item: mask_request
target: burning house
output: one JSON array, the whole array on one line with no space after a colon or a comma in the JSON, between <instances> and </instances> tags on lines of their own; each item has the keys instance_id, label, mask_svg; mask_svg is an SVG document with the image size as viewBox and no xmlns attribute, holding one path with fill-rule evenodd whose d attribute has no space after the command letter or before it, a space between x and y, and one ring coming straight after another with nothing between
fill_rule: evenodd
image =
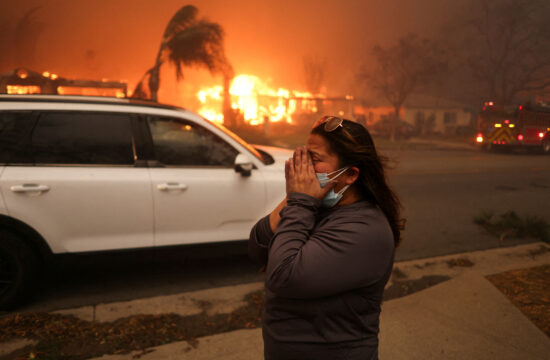
<instances>
[{"instance_id":1,"label":"burning house","mask_svg":"<svg viewBox=\"0 0 550 360\"><path fill-rule=\"evenodd\" d=\"M235 77L230 85L228 93L224 94L224 88L220 85L202 88L197 94L200 104L199 113L210 120L232 126L237 126L241 123L256 126L260 125L265 127L272 123L284 123L298 125L298 117L304 116L328 113L353 118L353 103L354 99L351 95L335 97L329 97L323 94L313 94L309 92L271 87L258 77L253 75L242 74ZM229 115L223 110L224 96L229 96L230 113L234 119L225 119Z\"/></svg>"},{"instance_id":2,"label":"burning house","mask_svg":"<svg viewBox=\"0 0 550 360\"><path fill-rule=\"evenodd\" d=\"M60 77L56 74L47 71L40 73L24 68L19 68L14 70L0 75L0 93L7 94L48 94L71 95L102 96L106 96L122 98L127 97L127 83L113 81L77 80Z\"/></svg>"}]
</instances>

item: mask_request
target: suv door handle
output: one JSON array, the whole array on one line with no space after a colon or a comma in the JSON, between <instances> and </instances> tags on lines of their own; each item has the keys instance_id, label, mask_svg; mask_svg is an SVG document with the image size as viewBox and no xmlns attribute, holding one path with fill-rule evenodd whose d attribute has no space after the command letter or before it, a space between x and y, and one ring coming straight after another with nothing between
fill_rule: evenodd
<instances>
[{"instance_id":1,"label":"suv door handle","mask_svg":"<svg viewBox=\"0 0 550 360\"><path fill-rule=\"evenodd\" d=\"M162 191L181 190L183 191L187 189L188 187L187 185L180 183L163 183L157 185L157 189Z\"/></svg>"},{"instance_id":2,"label":"suv door handle","mask_svg":"<svg viewBox=\"0 0 550 360\"><path fill-rule=\"evenodd\" d=\"M49 191L50 187L46 185L32 184L24 184L20 185L14 185L10 187L10 191L17 193L34 193L38 192L40 193Z\"/></svg>"}]
</instances>

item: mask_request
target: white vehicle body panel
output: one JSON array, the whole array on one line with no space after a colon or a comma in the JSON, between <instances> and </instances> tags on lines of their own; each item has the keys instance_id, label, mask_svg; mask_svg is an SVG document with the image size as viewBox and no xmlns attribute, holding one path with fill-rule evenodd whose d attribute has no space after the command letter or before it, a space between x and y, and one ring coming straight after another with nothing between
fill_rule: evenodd
<instances>
[{"instance_id":1,"label":"white vehicle body panel","mask_svg":"<svg viewBox=\"0 0 550 360\"><path fill-rule=\"evenodd\" d=\"M10 216L31 226L45 238L53 253L94 251L146 247L153 246L153 229L152 198L149 174L147 168L117 168L58 166L45 167L37 166L7 166L0 180L2 191ZM40 193L17 193L10 189L15 186L19 186L25 184L35 184L48 186L50 190Z\"/></svg>"},{"instance_id":2,"label":"white vehicle body panel","mask_svg":"<svg viewBox=\"0 0 550 360\"><path fill-rule=\"evenodd\" d=\"M277 147L254 145L256 147L270 154L274 159L276 163L262 167L266 189L266 196L267 198L265 215L272 211L284 198L286 195L285 166L285 161L292 157L293 151L288 149Z\"/></svg>"},{"instance_id":3,"label":"white vehicle body panel","mask_svg":"<svg viewBox=\"0 0 550 360\"><path fill-rule=\"evenodd\" d=\"M249 177L242 176L233 169L221 168L202 169L190 168L151 168L151 176L153 185L155 222L155 244L158 246L248 239L251 228L257 219L259 213L263 213L265 206L266 199L264 179L260 171L254 170ZM180 185L183 189L167 190L159 190L159 185L170 184Z\"/></svg>"}]
</instances>

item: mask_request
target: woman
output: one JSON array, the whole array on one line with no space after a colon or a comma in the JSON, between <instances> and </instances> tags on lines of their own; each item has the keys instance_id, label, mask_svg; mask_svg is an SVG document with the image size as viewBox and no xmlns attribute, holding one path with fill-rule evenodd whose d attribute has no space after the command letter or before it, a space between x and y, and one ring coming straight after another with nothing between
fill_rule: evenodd
<instances>
[{"instance_id":1,"label":"woman","mask_svg":"<svg viewBox=\"0 0 550 360\"><path fill-rule=\"evenodd\" d=\"M299 359L377 359L380 308L384 287L391 274L395 249L400 239L399 201L386 182L383 167L368 131L361 124L335 117L324 117L314 125L305 147L296 149L293 157L285 163L287 197L272 213L259 221L252 230L249 242L249 251L252 258L266 265L265 300L263 319L264 354L266 360Z\"/></svg>"}]
</instances>

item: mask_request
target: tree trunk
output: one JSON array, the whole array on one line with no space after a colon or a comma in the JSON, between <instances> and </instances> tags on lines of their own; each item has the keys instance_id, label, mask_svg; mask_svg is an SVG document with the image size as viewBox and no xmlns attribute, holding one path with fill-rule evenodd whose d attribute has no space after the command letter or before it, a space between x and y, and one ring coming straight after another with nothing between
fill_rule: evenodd
<instances>
[{"instance_id":1,"label":"tree trunk","mask_svg":"<svg viewBox=\"0 0 550 360\"><path fill-rule=\"evenodd\" d=\"M150 99L153 101L158 102L158 92L160 85L160 69L163 62L161 58L165 45L163 41L157 55L154 67L151 70L149 81Z\"/></svg>"},{"instance_id":2,"label":"tree trunk","mask_svg":"<svg viewBox=\"0 0 550 360\"><path fill-rule=\"evenodd\" d=\"M230 76L223 74L223 94L222 113L224 117L224 124L226 127L230 127L234 125L234 117L232 113L231 104L230 91L229 93L230 88L231 80Z\"/></svg>"},{"instance_id":3,"label":"tree trunk","mask_svg":"<svg viewBox=\"0 0 550 360\"><path fill-rule=\"evenodd\" d=\"M395 113L391 122L390 135L390 140L391 142L395 142L396 138L398 125L399 121L400 105L394 105L394 109Z\"/></svg>"},{"instance_id":4,"label":"tree trunk","mask_svg":"<svg viewBox=\"0 0 550 360\"><path fill-rule=\"evenodd\" d=\"M158 91L160 84L160 64L156 63L154 67L153 67L150 75L149 82L150 97L152 101L158 102Z\"/></svg>"}]
</instances>

